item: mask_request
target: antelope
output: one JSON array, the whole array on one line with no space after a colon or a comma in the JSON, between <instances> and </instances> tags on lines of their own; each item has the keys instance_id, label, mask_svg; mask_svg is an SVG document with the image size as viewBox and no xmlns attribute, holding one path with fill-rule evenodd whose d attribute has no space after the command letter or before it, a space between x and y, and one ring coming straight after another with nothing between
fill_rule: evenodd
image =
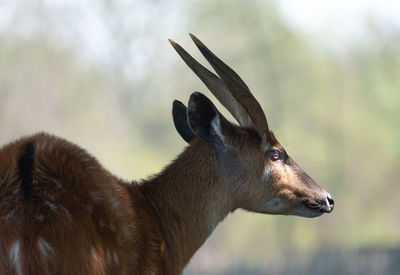
<instances>
[{"instance_id":1,"label":"antelope","mask_svg":"<svg viewBox=\"0 0 400 275\"><path fill-rule=\"evenodd\" d=\"M180 155L158 174L146 180L126 182L113 175L101 166L98 161L83 149L64 139L45 133L24 137L3 146L0 151L0 274L20 275L35 274L45 275L166 274L180 274L191 258L222 220L230 213L239 208L258 213L316 217L334 210L333 198L299 167L290 157L269 128L262 108L240 77L192 34L192 39L202 54L215 70L216 75L204 67L193 58L178 44L169 39L173 47L186 63L237 121L239 125L229 122L205 95L199 92L191 93L187 108L181 101L174 100L172 112L175 128L188 145Z\"/></svg>"}]
</instances>

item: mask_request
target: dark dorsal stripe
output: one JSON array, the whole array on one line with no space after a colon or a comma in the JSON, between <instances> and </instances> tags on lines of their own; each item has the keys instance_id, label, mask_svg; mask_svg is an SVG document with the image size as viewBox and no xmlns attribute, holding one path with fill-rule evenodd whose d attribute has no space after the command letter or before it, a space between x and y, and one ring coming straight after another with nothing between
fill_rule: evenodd
<instances>
[{"instance_id":1,"label":"dark dorsal stripe","mask_svg":"<svg viewBox=\"0 0 400 275\"><path fill-rule=\"evenodd\" d=\"M19 162L19 174L21 181L21 186L23 194L25 201L29 201L32 191L32 183L33 179L32 172L33 174L34 156L34 147L32 141L28 141L25 145L24 149L20 157Z\"/></svg>"}]
</instances>

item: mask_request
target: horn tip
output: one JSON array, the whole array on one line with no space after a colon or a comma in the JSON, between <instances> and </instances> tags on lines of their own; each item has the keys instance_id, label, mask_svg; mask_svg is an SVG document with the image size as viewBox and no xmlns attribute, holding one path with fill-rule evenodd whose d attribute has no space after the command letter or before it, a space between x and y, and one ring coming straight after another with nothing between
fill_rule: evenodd
<instances>
[{"instance_id":1,"label":"horn tip","mask_svg":"<svg viewBox=\"0 0 400 275\"><path fill-rule=\"evenodd\" d=\"M196 36L191 33L189 33L190 36L194 43L198 46L202 46L203 44Z\"/></svg>"},{"instance_id":2,"label":"horn tip","mask_svg":"<svg viewBox=\"0 0 400 275\"><path fill-rule=\"evenodd\" d=\"M197 37L190 33L190 35L193 41L205 58L209 61L214 57L211 56L213 56L212 52L200 41Z\"/></svg>"},{"instance_id":3,"label":"horn tip","mask_svg":"<svg viewBox=\"0 0 400 275\"><path fill-rule=\"evenodd\" d=\"M178 53L182 51L182 49L180 45L171 39L168 39L168 40L173 47Z\"/></svg>"},{"instance_id":4,"label":"horn tip","mask_svg":"<svg viewBox=\"0 0 400 275\"><path fill-rule=\"evenodd\" d=\"M171 39L169 38L168 40L172 46L178 45L177 44L177 43Z\"/></svg>"},{"instance_id":5,"label":"horn tip","mask_svg":"<svg viewBox=\"0 0 400 275\"><path fill-rule=\"evenodd\" d=\"M190 37L193 39L198 39L191 33L189 33Z\"/></svg>"}]
</instances>

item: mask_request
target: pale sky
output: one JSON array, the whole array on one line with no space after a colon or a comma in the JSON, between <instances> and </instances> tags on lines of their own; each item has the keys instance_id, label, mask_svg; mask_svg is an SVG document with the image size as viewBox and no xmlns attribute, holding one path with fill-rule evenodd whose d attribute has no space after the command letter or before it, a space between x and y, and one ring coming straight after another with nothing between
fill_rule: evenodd
<instances>
[{"instance_id":1,"label":"pale sky","mask_svg":"<svg viewBox=\"0 0 400 275\"><path fill-rule=\"evenodd\" d=\"M292 23L298 27L310 32L317 33L329 31L338 36L345 39L350 36L353 36L362 31L365 22L365 18L371 18L390 25L396 25L400 27L400 0L277 0L278 5L287 21Z\"/></svg>"},{"instance_id":2,"label":"pale sky","mask_svg":"<svg viewBox=\"0 0 400 275\"><path fill-rule=\"evenodd\" d=\"M95 7L99 4L94 0L62 0L58 1L48 0L27 2L11 0L0 0L0 36L3 28L9 28L10 33L24 36L33 34L32 29L38 30L43 29L45 34L48 24L56 26L57 39L61 39L67 45L79 48L82 55L91 58L99 60L105 59L115 51L112 39L104 26L107 22L103 21ZM320 37L331 45L341 45L343 41L350 41L356 39L363 38L366 18L372 19L387 26L396 26L400 31L400 0L271 0L276 2L285 20L295 27ZM160 1L167 7L159 6L161 13L157 13L146 0L121 0L122 5L126 7L123 11L127 20L122 22L121 28L128 29L128 33L134 33L133 25L138 31L146 29L146 22L150 18L156 17L163 28L161 33L167 37L176 37L181 33L187 31L181 29L182 13L180 9L184 2L178 1ZM32 14L46 14L45 26L37 21ZM12 14L21 14L16 21L10 23ZM18 4L25 12L21 13L17 8ZM131 62L140 62L138 57ZM47 11L45 6L53 8ZM167 15L162 11L169 10ZM64 14L63 19L58 14Z\"/></svg>"}]
</instances>

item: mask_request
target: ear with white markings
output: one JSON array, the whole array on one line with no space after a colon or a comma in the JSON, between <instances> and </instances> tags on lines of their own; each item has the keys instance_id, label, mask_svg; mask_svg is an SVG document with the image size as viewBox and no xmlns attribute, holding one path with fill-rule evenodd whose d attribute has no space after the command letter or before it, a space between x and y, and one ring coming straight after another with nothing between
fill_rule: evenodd
<instances>
[{"instance_id":1,"label":"ear with white markings","mask_svg":"<svg viewBox=\"0 0 400 275\"><path fill-rule=\"evenodd\" d=\"M218 111L212 102L204 95L198 92L194 92L191 96L189 101L187 114L188 118L189 125L192 130L194 134L205 141L210 144L214 144L220 146L227 146L228 142L231 138L234 131L231 125Z\"/></svg>"}]
</instances>

